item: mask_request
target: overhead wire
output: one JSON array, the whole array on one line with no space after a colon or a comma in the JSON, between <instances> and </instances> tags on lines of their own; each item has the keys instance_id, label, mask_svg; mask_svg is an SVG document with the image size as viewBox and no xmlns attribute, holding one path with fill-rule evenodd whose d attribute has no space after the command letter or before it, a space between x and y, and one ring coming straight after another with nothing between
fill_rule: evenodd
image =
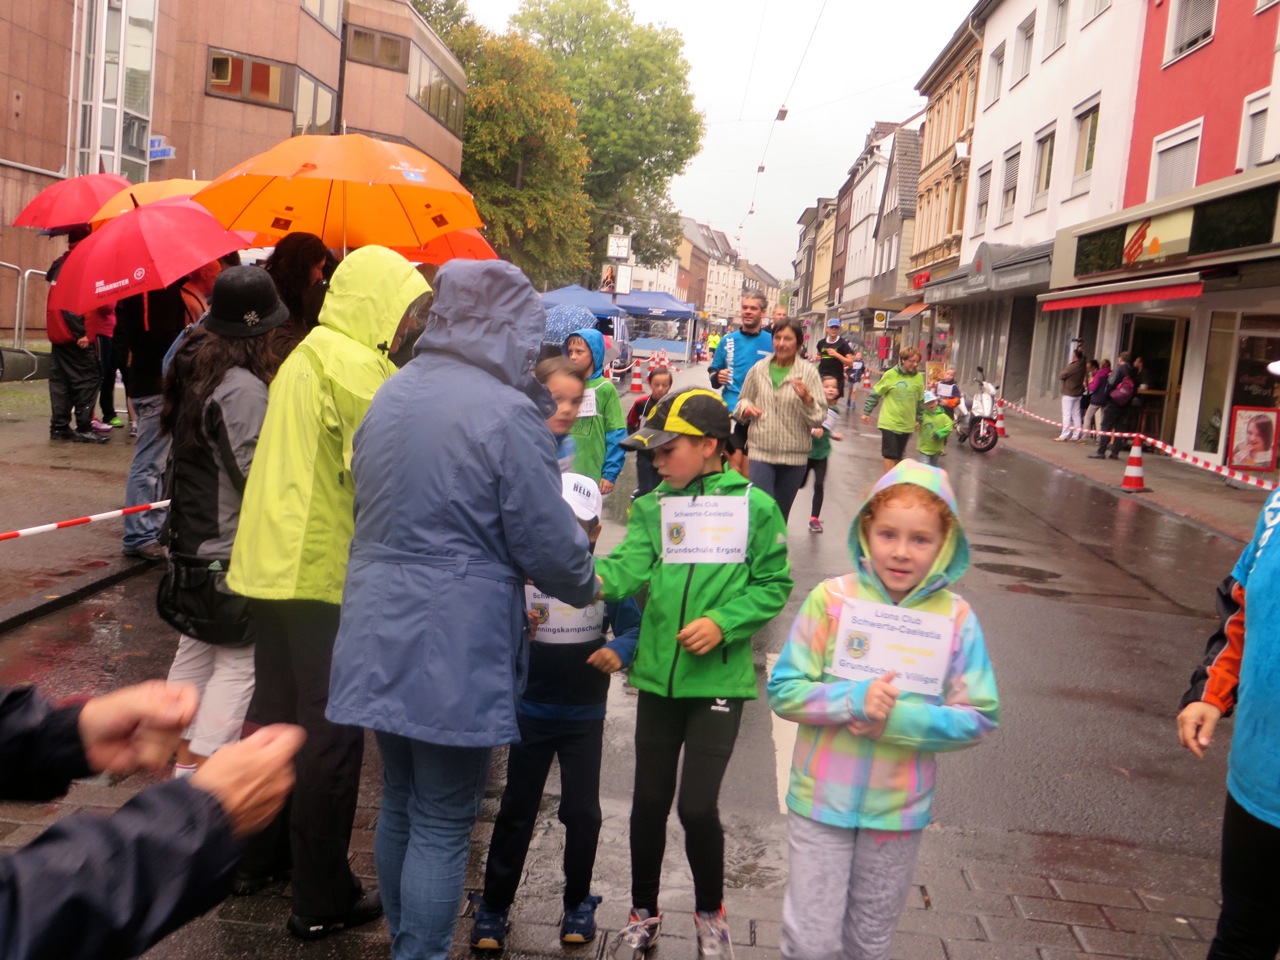
<instances>
[{"instance_id":1,"label":"overhead wire","mask_svg":"<svg viewBox=\"0 0 1280 960\"><path fill-rule=\"evenodd\" d=\"M767 12L768 0L763 0L761 15L751 61L746 82L744 86L744 93L738 120L742 121L753 75L755 62L758 56L759 47Z\"/></svg>"}]
</instances>

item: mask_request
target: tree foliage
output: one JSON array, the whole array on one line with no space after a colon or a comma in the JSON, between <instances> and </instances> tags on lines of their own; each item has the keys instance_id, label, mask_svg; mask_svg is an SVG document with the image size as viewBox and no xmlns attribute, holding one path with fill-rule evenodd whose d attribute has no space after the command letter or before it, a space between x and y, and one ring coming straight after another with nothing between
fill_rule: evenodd
<instances>
[{"instance_id":1,"label":"tree foliage","mask_svg":"<svg viewBox=\"0 0 1280 960\"><path fill-rule=\"evenodd\" d=\"M592 260L600 261L604 238L613 223L621 223L634 233L634 251L639 262L653 267L674 255L680 234L679 221L666 196L671 179L683 171L700 148L705 125L690 91L681 35L671 28L637 24L625 0L524 0L512 23L551 56L567 86L590 157L585 187L595 208L592 219Z\"/></svg>"},{"instance_id":2,"label":"tree foliage","mask_svg":"<svg viewBox=\"0 0 1280 960\"><path fill-rule=\"evenodd\" d=\"M489 240L500 255L519 266L537 287L556 286L581 279L589 270L590 201L583 187L588 155L578 132L576 113L551 58L517 34L495 35L477 24L467 11L465 0L412 0L414 6L462 63L468 75L461 181L472 192Z\"/></svg>"}]
</instances>

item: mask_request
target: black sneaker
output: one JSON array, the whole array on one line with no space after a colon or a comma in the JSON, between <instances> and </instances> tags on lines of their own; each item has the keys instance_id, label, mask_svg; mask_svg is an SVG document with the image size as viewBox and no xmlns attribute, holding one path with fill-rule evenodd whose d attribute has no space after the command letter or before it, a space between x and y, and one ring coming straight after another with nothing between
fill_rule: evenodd
<instances>
[{"instance_id":1,"label":"black sneaker","mask_svg":"<svg viewBox=\"0 0 1280 960\"><path fill-rule=\"evenodd\" d=\"M50 435L51 440L71 441L75 439L75 432L68 426L51 428Z\"/></svg>"},{"instance_id":2,"label":"black sneaker","mask_svg":"<svg viewBox=\"0 0 1280 960\"><path fill-rule=\"evenodd\" d=\"M285 867L272 873L258 874L237 871L233 878L231 891L234 896L249 896L274 883L285 881L291 879L291 868Z\"/></svg>"},{"instance_id":3,"label":"black sneaker","mask_svg":"<svg viewBox=\"0 0 1280 960\"><path fill-rule=\"evenodd\" d=\"M377 887L370 887L363 890L344 916L329 919L309 918L291 913L286 924L288 931L297 938L304 940L319 940L332 934L373 922L383 915L383 908Z\"/></svg>"},{"instance_id":4,"label":"black sneaker","mask_svg":"<svg viewBox=\"0 0 1280 960\"><path fill-rule=\"evenodd\" d=\"M104 434L98 433L91 429L72 431L70 439L74 442L90 444L101 444L109 442L109 436Z\"/></svg>"}]
</instances>

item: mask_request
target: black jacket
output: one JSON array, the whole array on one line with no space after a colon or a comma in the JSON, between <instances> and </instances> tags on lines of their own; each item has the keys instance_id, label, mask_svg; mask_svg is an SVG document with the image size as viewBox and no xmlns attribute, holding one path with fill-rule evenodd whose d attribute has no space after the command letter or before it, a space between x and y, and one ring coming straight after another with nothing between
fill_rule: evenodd
<instances>
[{"instance_id":1,"label":"black jacket","mask_svg":"<svg viewBox=\"0 0 1280 960\"><path fill-rule=\"evenodd\" d=\"M35 840L0 861L0 956L7 960L106 960L137 956L176 928L206 912L225 896L241 850L222 807L213 796L180 779L142 790L111 816L75 815L58 821ZM54 709L31 689L0 688L0 798L48 801L66 792L72 779L90 775L78 732L79 707Z\"/></svg>"},{"instance_id":2,"label":"black jacket","mask_svg":"<svg viewBox=\"0 0 1280 960\"><path fill-rule=\"evenodd\" d=\"M113 350L127 359L126 389L130 399L162 395L162 362L171 345L185 327L188 317L181 290L184 280L167 288L124 298L117 303Z\"/></svg>"}]
</instances>

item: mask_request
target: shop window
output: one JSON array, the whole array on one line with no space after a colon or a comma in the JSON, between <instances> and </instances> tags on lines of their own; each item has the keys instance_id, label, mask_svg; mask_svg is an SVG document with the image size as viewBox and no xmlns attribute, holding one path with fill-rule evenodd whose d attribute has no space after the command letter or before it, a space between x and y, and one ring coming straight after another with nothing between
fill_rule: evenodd
<instances>
[{"instance_id":1,"label":"shop window","mask_svg":"<svg viewBox=\"0 0 1280 960\"><path fill-rule=\"evenodd\" d=\"M1153 151L1151 182L1149 198L1153 200L1189 189L1195 185L1200 148L1201 121L1198 121L1156 138Z\"/></svg>"},{"instance_id":2,"label":"shop window","mask_svg":"<svg viewBox=\"0 0 1280 960\"><path fill-rule=\"evenodd\" d=\"M1170 19L1170 27L1166 55L1166 60L1175 59L1207 43L1212 39L1216 12L1216 0L1176 0Z\"/></svg>"},{"instance_id":3,"label":"shop window","mask_svg":"<svg viewBox=\"0 0 1280 960\"><path fill-rule=\"evenodd\" d=\"M409 39L397 35L384 33L353 25L348 25L347 52L347 60L401 72L409 72Z\"/></svg>"},{"instance_id":4,"label":"shop window","mask_svg":"<svg viewBox=\"0 0 1280 960\"><path fill-rule=\"evenodd\" d=\"M1001 198L1001 224L1006 224L1012 220L1017 198L1017 187L1020 169L1020 148L1006 155L1004 163L1004 173Z\"/></svg>"},{"instance_id":5,"label":"shop window","mask_svg":"<svg viewBox=\"0 0 1280 960\"><path fill-rule=\"evenodd\" d=\"M1014 83L1027 76L1031 67L1035 34L1035 13L1033 12L1018 26L1017 39L1015 73Z\"/></svg>"},{"instance_id":6,"label":"shop window","mask_svg":"<svg viewBox=\"0 0 1280 960\"><path fill-rule=\"evenodd\" d=\"M981 234L985 229L989 205L991 173L991 165L988 165L978 173L976 204L975 209L975 224L974 235Z\"/></svg>"},{"instance_id":7,"label":"shop window","mask_svg":"<svg viewBox=\"0 0 1280 960\"><path fill-rule=\"evenodd\" d=\"M1269 92L1263 92L1246 98L1242 125L1239 168L1246 170L1253 169L1261 165L1263 161L1263 148L1266 132L1268 116Z\"/></svg>"},{"instance_id":8,"label":"shop window","mask_svg":"<svg viewBox=\"0 0 1280 960\"><path fill-rule=\"evenodd\" d=\"M989 58L987 90L986 97L987 107L999 99L1002 85L1005 54L1005 46L1002 42L991 54Z\"/></svg>"},{"instance_id":9,"label":"shop window","mask_svg":"<svg viewBox=\"0 0 1280 960\"><path fill-rule=\"evenodd\" d=\"M341 0L302 0L302 7L334 33L338 33L341 17Z\"/></svg>"},{"instance_id":10,"label":"shop window","mask_svg":"<svg viewBox=\"0 0 1280 960\"><path fill-rule=\"evenodd\" d=\"M285 64L210 47L207 70L206 94L243 100L287 109L292 107L294 99L293 78L294 68Z\"/></svg>"},{"instance_id":11,"label":"shop window","mask_svg":"<svg viewBox=\"0 0 1280 960\"><path fill-rule=\"evenodd\" d=\"M1055 130L1051 130L1041 133L1037 140L1036 151L1036 165L1034 189L1031 207L1032 211L1043 210L1047 205L1047 200L1052 174L1053 160L1056 138Z\"/></svg>"}]
</instances>

